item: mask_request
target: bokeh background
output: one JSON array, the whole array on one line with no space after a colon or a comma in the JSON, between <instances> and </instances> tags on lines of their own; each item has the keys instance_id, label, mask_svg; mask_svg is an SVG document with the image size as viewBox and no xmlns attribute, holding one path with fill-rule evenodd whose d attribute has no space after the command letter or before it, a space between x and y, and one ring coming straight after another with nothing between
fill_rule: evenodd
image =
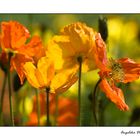
<instances>
[{"instance_id":1,"label":"bokeh background","mask_svg":"<svg viewBox=\"0 0 140 140\"><path fill-rule=\"evenodd\" d=\"M59 30L68 24L79 21L85 23L89 26L98 31L98 21L100 16L107 18L108 34L107 42L108 56L115 58L128 57L133 59L138 62L140 62L140 15L138 14L101 14L0 14L0 22L4 21L15 20L21 23L27 27L32 35L38 35L42 37L44 45L45 46L50 38L55 34L59 34ZM118 86L123 89L126 102L130 106L130 110L126 112L121 111L111 102L106 98L105 94L98 89L98 96L97 100L98 106L97 113L100 126L140 126L140 80L134 81L136 82L125 84L119 84ZM16 125L22 126L26 126L30 124L29 120L30 121L35 118L31 118L31 114L34 109L34 102L35 90L25 80L25 84L21 87L16 89L19 83L16 73L13 72L12 77L13 90L14 108L15 117L16 121ZM95 126L93 114L91 94L93 91L95 85L99 78L97 74L98 70L92 71L82 75L82 126ZM73 103L74 100L77 101L77 82L65 93L61 94L59 98L70 99L69 108L64 101L64 103L60 101L62 107L63 107L62 112L72 112L73 116L75 119L77 115L74 105L72 109L70 107ZM9 125L9 111L8 90L6 84L6 91L5 89L3 112L4 110L4 120L3 125ZM75 126L78 125L74 122L69 124L71 117L68 115L67 119L65 119L65 123L61 123L61 125L71 125ZM4 73L0 68L0 91L2 90L2 86L4 79ZM61 120L66 115L62 113ZM42 116L42 122L46 119ZM51 116L53 117L56 119L54 114Z\"/></svg>"}]
</instances>

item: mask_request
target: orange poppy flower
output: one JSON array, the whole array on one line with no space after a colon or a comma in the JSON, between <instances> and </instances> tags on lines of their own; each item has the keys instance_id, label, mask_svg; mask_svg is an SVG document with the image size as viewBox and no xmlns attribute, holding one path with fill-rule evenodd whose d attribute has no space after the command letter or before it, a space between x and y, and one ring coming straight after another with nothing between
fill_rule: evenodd
<instances>
[{"instance_id":1,"label":"orange poppy flower","mask_svg":"<svg viewBox=\"0 0 140 140\"><path fill-rule=\"evenodd\" d=\"M0 33L1 46L2 50L8 53L8 52L12 52L14 54L11 59L11 69L13 69L14 68L17 72L20 78L22 84L25 77L25 76L22 70L23 69L23 65L25 62L34 61L38 61L35 59L39 59L42 55L45 55L45 53L43 49L42 43L40 38L36 36L33 37L29 43L25 44L27 40L30 36L30 34L28 30L23 25L18 22L14 21L11 21L7 22L2 22L1 25L1 35Z\"/></svg>"},{"instance_id":2,"label":"orange poppy flower","mask_svg":"<svg viewBox=\"0 0 140 140\"><path fill-rule=\"evenodd\" d=\"M21 24L15 21L11 21L7 22L2 22L1 25L1 45L2 49L7 51L11 50L11 51L15 50L14 51L18 49L19 48L24 45L28 37L29 39L30 35L30 34L28 30Z\"/></svg>"},{"instance_id":3,"label":"orange poppy flower","mask_svg":"<svg viewBox=\"0 0 140 140\"><path fill-rule=\"evenodd\" d=\"M122 90L116 87L115 84L116 83L120 82L125 83L131 82L138 79L140 75L140 64L135 62L132 60L128 58L122 58L117 60L111 59L108 60L106 54L106 48L105 44L101 38L100 34L97 34L96 37L96 43L97 47L95 48L95 52L94 54L97 66L100 70L99 73L101 79L100 86L100 87L106 95L112 102L116 104L119 109L125 111L129 109L129 108L125 102L124 97Z\"/></svg>"},{"instance_id":4,"label":"orange poppy flower","mask_svg":"<svg viewBox=\"0 0 140 140\"><path fill-rule=\"evenodd\" d=\"M26 76L26 77L28 81L33 87L38 88L45 88L49 87L51 93L59 93L64 92L77 81L77 79L76 72L72 70L66 70L60 71L55 74L54 64L46 55L45 57L41 57L38 62L36 67L32 62L26 62L23 67L23 71Z\"/></svg>"},{"instance_id":5,"label":"orange poppy flower","mask_svg":"<svg viewBox=\"0 0 140 140\"><path fill-rule=\"evenodd\" d=\"M72 99L68 98L62 96L58 97L58 104L57 109L58 107L57 113L57 117L56 114L56 96L54 94L50 94L50 120L52 124L52 125L63 126L77 126L78 108L78 103L76 99ZM46 125L46 109L44 107L46 104L46 94L42 93L39 94L40 108L40 124L42 125ZM33 110L31 114L29 116L29 121L25 124L28 126L37 126L38 121L37 116L36 95L35 97L34 95L33 102ZM54 124L56 120L57 124Z\"/></svg>"},{"instance_id":6,"label":"orange poppy flower","mask_svg":"<svg viewBox=\"0 0 140 140\"><path fill-rule=\"evenodd\" d=\"M64 27L60 32L60 35L57 35L52 38L48 44L48 52L51 58L55 60L55 65L56 69L67 68L74 68L74 69L79 67L79 63L77 59L80 57L82 58L82 71L85 72L95 69L96 67L95 63L93 61L94 58L93 53L94 53L93 48L96 46L95 41L95 35L98 33L91 28L87 26L83 23L78 22L74 23ZM56 59L57 57L57 61Z\"/></svg>"}]
</instances>

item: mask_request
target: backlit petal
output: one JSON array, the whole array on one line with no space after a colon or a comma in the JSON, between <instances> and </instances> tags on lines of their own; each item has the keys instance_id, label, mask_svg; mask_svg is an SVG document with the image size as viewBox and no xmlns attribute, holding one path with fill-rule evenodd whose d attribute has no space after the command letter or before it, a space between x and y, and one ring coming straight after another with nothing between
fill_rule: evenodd
<instances>
[{"instance_id":1,"label":"backlit petal","mask_svg":"<svg viewBox=\"0 0 140 140\"><path fill-rule=\"evenodd\" d=\"M26 55L33 57L35 60L35 61L39 61L37 60L43 56L45 56L45 50L44 50L41 38L37 36L34 36L28 44L21 46L18 50L18 52L23 54Z\"/></svg>"},{"instance_id":2,"label":"backlit petal","mask_svg":"<svg viewBox=\"0 0 140 140\"><path fill-rule=\"evenodd\" d=\"M27 37L28 39L30 35L28 30L21 24L18 22L14 21L11 21L7 22L2 22L1 25L1 36L2 48L5 49L9 49L13 51L14 51L23 45L24 45L25 41L26 43Z\"/></svg>"},{"instance_id":3,"label":"backlit petal","mask_svg":"<svg viewBox=\"0 0 140 140\"><path fill-rule=\"evenodd\" d=\"M58 46L59 45L53 42L55 41L51 40L50 40L47 46L46 55L51 59L54 61L55 69L58 70L62 69L64 61L64 59L62 57L62 49Z\"/></svg>"},{"instance_id":4,"label":"backlit petal","mask_svg":"<svg viewBox=\"0 0 140 140\"><path fill-rule=\"evenodd\" d=\"M106 46L103 40L102 39L100 34L98 33L96 36L96 41L95 39L96 43L96 46L94 52L94 54L93 54L95 57L96 64L98 68L102 71L106 70L107 66L107 57Z\"/></svg>"},{"instance_id":5,"label":"backlit petal","mask_svg":"<svg viewBox=\"0 0 140 140\"><path fill-rule=\"evenodd\" d=\"M40 58L37 65L38 73L40 73L41 76L40 79L41 77L40 82L41 80L42 78L42 81L46 87L49 86L51 81L54 76L55 70L54 69L54 65L52 61L46 57L42 57L41 60ZM41 84L39 85L43 85L43 83Z\"/></svg>"},{"instance_id":6,"label":"backlit petal","mask_svg":"<svg viewBox=\"0 0 140 140\"><path fill-rule=\"evenodd\" d=\"M24 72L28 81L32 86L36 88L40 88L41 87L39 83L38 84L38 80L35 74L36 67L32 64L34 63L29 62L25 63L25 65L23 67Z\"/></svg>"},{"instance_id":7,"label":"backlit petal","mask_svg":"<svg viewBox=\"0 0 140 140\"><path fill-rule=\"evenodd\" d=\"M124 74L124 80L123 81L124 83L131 82L138 79L140 75L140 63L137 63L131 59L127 58L121 58L123 59L119 59L118 62L120 62L123 68L125 76Z\"/></svg>"},{"instance_id":8,"label":"backlit petal","mask_svg":"<svg viewBox=\"0 0 140 140\"><path fill-rule=\"evenodd\" d=\"M36 88L45 88L51 85L50 84L50 83L54 75L54 66L52 61L46 57L41 57L43 58L40 58L37 64L37 67L34 66L36 65L32 64L34 63L28 62L24 65L24 72L30 84Z\"/></svg>"},{"instance_id":9,"label":"backlit petal","mask_svg":"<svg viewBox=\"0 0 140 140\"><path fill-rule=\"evenodd\" d=\"M71 57L71 56L75 55L75 51L71 44L69 37L70 36L59 35L61 36L54 36L53 39L54 42L57 43L62 50L63 54L63 58Z\"/></svg>"},{"instance_id":10,"label":"backlit petal","mask_svg":"<svg viewBox=\"0 0 140 140\"><path fill-rule=\"evenodd\" d=\"M129 110L129 108L126 103L125 103L123 94L122 90L116 87L114 86L116 85L110 86L106 79L102 79L101 84L100 82L100 87L102 90L111 101L116 104L116 105L120 110L125 111Z\"/></svg>"},{"instance_id":11,"label":"backlit petal","mask_svg":"<svg viewBox=\"0 0 140 140\"><path fill-rule=\"evenodd\" d=\"M88 52L90 48L94 46L95 44L95 36L96 32L91 28L87 26L86 25L86 24L78 22L65 26L61 31L61 34L64 35L68 36L71 44L71 46L75 51L76 52Z\"/></svg>"},{"instance_id":12,"label":"backlit petal","mask_svg":"<svg viewBox=\"0 0 140 140\"><path fill-rule=\"evenodd\" d=\"M64 70L60 72L57 73L54 77L51 83L51 92L54 93L62 93L69 89L78 79L77 75L76 74L76 70L74 69L67 69L65 70Z\"/></svg>"},{"instance_id":13,"label":"backlit petal","mask_svg":"<svg viewBox=\"0 0 140 140\"><path fill-rule=\"evenodd\" d=\"M10 31L10 27L9 23L5 22L2 22L1 25L1 37L0 35L1 41L1 46L3 50L8 49L6 48L11 48L11 38Z\"/></svg>"},{"instance_id":14,"label":"backlit petal","mask_svg":"<svg viewBox=\"0 0 140 140\"><path fill-rule=\"evenodd\" d=\"M10 32L11 36L11 41L12 49L16 49L20 47L25 44L25 43L27 39L27 37L28 39L30 35L28 30L23 25L18 22L14 21L10 21L9 23L11 27L11 34Z\"/></svg>"},{"instance_id":15,"label":"backlit petal","mask_svg":"<svg viewBox=\"0 0 140 140\"><path fill-rule=\"evenodd\" d=\"M26 62L30 62L33 60L29 57L21 54L16 54L15 56L11 58L11 70L14 69L16 70L21 82L22 85L25 77L23 70L23 66Z\"/></svg>"},{"instance_id":16,"label":"backlit petal","mask_svg":"<svg viewBox=\"0 0 140 140\"><path fill-rule=\"evenodd\" d=\"M78 63L78 60L77 60L80 56L82 59L82 63L83 65L82 72L86 72L95 69L96 66L94 60L94 48L96 44L95 43L95 35L98 33L91 28L87 26L83 23L77 22L75 23L74 23L64 27L61 31L60 35L56 36L52 39L54 43L56 43L59 48L61 49L61 53L59 53L63 59L62 67L65 69L69 69L71 67L77 67ZM54 53L53 50L52 53ZM55 57L55 54L54 55Z\"/></svg>"}]
</instances>

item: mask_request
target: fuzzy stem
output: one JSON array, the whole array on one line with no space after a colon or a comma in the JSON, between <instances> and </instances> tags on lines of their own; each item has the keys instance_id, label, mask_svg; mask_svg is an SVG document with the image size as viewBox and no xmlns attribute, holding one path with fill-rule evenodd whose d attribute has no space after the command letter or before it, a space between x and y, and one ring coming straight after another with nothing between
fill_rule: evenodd
<instances>
[{"instance_id":1,"label":"fuzzy stem","mask_svg":"<svg viewBox=\"0 0 140 140\"><path fill-rule=\"evenodd\" d=\"M81 80L82 66L82 57L78 57L77 59L79 64L79 70L78 77L79 75L78 86L78 97L79 111L79 126L81 126Z\"/></svg>"},{"instance_id":2,"label":"fuzzy stem","mask_svg":"<svg viewBox=\"0 0 140 140\"><path fill-rule=\"evenodd\" d=\"M50 110L49 106L50 108L49 100L50 88L46 88L46 107L47 111L46 109L47 113L47 126L51 126L49 112L50 114L49 108Z\"/></svg>"},{"instance_id":3,"label":"fuzzy stem","mask_svg":"<svg viewBox=\"0 0 140 140\"><path fill-rule=\"evenodd\" d=\"M4 73L4 79L2 87L1 95L0 106L0 122L3 123L3 103L5 90L6 85L7 75L8 74Z\"/></svg>"},{"instance_id":4,"label":"fuzzy stem","mask_svg":"<svg viewBox=\"0 0 140 140\"><path fill-rule=\"evenodd\" d=\"M101 81L101 79L99 79L96 84L93 92L93 114L95 121L96 127L98 124L98 122L96 114L96 95L97 91L96 93L97 89L97 88L99 84Z\"/></svg>"},{"instance_id":5,"label":"fuzzy stem","mask_svg":"<svg viewBox=\"0 0 140 140\"><path fill-rule=\"evenodd\" d=\"M11 84L11 80L10 67L10 63L11 55L9 52L8 61L8 83L9 97L10 111L10 115L12 127L13 126L15 125L14 122L14 115L12 101L12 95Z\"/></svg>"},{"instance_id":6,"label":"fuzzy stem","mask_svg":"<svg viewBox=\"0 0 140 140\"><path fill-rule=\"evenodd\" d=\"M40 102L38 90L36 88L36 94L37 106L37 112L38 122L38 126L40 126Z\"/></svg>"}]
</instances>

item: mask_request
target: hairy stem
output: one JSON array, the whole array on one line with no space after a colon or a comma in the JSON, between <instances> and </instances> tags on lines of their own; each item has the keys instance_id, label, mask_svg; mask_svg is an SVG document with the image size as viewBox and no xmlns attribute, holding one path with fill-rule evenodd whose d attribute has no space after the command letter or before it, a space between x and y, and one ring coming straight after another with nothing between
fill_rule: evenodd
<instances>
[{"instance_id":1,"label":"hairy stem","mask_svg":"<svg viewBox=\"0 0 140 140\"><path fill-rule=\"evenodd\" d=\"M101 81L101 79L99 79L96 84L93 92L93 99L92 97L93 101L93 114L95 121L96 127L98 124L98 122L96 112L96 95L98 86Z\"/></svg>"},{"instance_id":2,"label":"hairy stem","mask_svg":"<svg viewBox=\"0 0 140 140\"><path fill-rule=\"evenodd\" d=\"M46 107L47 111L46 109L47 113L47 126L51 126L50 119L50 114L49 116L50 110L49 112L50 108L49 99L50 92L50 88L46 88Z\"/></svg>"},{"instance_id":3,"label":"hairy stem","mask_svg":"<svg viewBox=\"0 0 140 140\"><path fill-rule=\"evenodd\" d=\"M82 57L78 57L78 60L77 58L79 65L79 70L78 77L79 75L78 86L78 102L79 106L78 104L79 108L79 126L81 126L81 80L82 66Z\"/></svg>"},{"instance_id":4,"label":"hairy stem","mask_svg":"<svg viewBox=\"0 0 140 140\"><path fill-rule=\"evenodd\" d=\"M12 127L13 126L15 125L14 122L14 115L12 101L12 95L11 84L11 80L10 67L10 63L11 55L9 52L8 61L8 83L9 97L10 111L10 115Z\"/></svg>"}]
</instances>

